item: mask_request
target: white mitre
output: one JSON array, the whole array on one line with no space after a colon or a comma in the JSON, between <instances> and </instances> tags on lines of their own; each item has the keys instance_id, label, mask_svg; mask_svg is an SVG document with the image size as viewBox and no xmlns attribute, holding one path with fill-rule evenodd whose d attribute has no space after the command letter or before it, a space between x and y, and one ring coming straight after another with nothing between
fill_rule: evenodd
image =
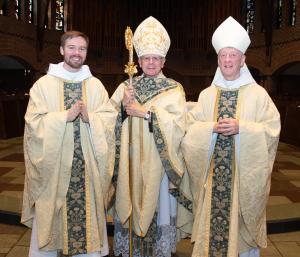
<instances>
[{"instance_id":1,"label":"white mitre","mask_svg":"<svg viewBox=\"0 0 300 257\"><path fill-rule=\"evenodd\" d=\"M239 50L244 54L246 51L251 42L248 34L244 27L233 18L230 16L221 24L219 26L215 31L212 37L212 44L217 54L218 54L221 49L227 47L231 47L235 48Z\"/></svg>"},{"instance_id":2,"label":"white mitre","mask_svg":"<svg viewBox=\"0 0 300 257\"><path fill-rule=\"evenodd\" d=\"M134 33L133 40L133 44L138 57L149 54L153 54L165 57L169 49L170 45L170 38L166 30L163 26L158 20L151 16L150 16L141 23L137 28Z\"/></svg>"}]
</instances>

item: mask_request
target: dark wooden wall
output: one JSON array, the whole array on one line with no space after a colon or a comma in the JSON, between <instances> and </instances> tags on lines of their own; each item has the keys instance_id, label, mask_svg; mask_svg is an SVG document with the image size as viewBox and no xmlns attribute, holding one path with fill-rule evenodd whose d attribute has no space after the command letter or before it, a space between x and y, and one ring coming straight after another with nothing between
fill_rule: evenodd
<instances>
[{"instance_id":1,"label":"dark wooden wall","mask_svg":"<svg viewBox=\"0 0 300 257\"><path fill-rule=\"evenodd\" d=\"M159 20L166 28L172 40L171 49L196 49L206 51L211 48L211 36L214 30L224 19L230 15L242 22L242 0L229 0L225 1L217 0L212 1L206 0L191 0L187 1L177 0L147 0L143 1L137 0L109 0L88 1L82 0L69 0L68 9L69 14L68 27L86 32L89 36L92 42L91 47L96 49L99 54L107 47L119 48L122 52L124 48L124 41L123 36L126 26L130 26L134 30L143 20L149 16L153 16Z\"/></svg>"}]
</instances>

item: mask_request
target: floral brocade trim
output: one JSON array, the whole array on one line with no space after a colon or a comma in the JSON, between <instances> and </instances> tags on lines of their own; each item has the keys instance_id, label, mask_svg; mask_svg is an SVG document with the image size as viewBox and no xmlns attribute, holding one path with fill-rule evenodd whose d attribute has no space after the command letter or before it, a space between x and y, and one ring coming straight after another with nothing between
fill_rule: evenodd
<instances>
[{"instance_id":1,"label":"floral brocade trim","mask_svg":"<svg viewBox=\"0 0 300 257\"><path fill-rule=\"evenodd\" d=\"M211 205L210 228L209 256L214 257L227 257L229 244L229 239L230 221L234 171L234 136L225 136L221 134L218 134L213 155L213 167L212 182ZM235 116L238 96L238 90L233 91L220 91L218 102L218 113L217 118L234 118Z\"/></svg>"},{"instance_id":2,"label":"floral brocade trim","mask_svg":"<svg viewBox=\"0 0 300 257\"><path fill-rule=\"evenodd\" d=\"M155 112L152 112L153 126L153 135L156 146L163 166L166 173L169 179L176 187L177 188L169 189L169 193L176 198L177 202L183 206L189 211L192 212L192 201L186 198L183 194L179 189L179 186L181 182L181 178L176 172L176 170L169 157L166 143L160 128L158 120Z\"/></svg>"},{"instance_id":3,"label":"floral brocade trim","mask_svg":"<svg viewBox=\"0 0 300 257\"><path fill-rule=\"evenodd\" d=\"M83 254L87 252L86 209L86 203L85 172L85 162L81 145L80 124L80 118L78 117L73 121L74 135L74 150L71 173L71 176L67 193L66 198L67 225L68 233L68 254L70 255ZM70 109L76 102L82 98L82 83L64 83L64 103L66 110Z\"/></svg>"},{"instance_id":4,"label":"floral brocade trim","mask_svg":"<svg viewBox=\"0 0 300 257\"><path fill-rule=\"evenodd\" d=\"M155 112L152 112L153 126L153 135L156 146L163 166L165 171L167 174L170 181L177 187L179 186L181 181L181 177L176 173L174 166L173 166L169 157L168 152L167 146L161 130L159 126L158 120Z\"/></svg>"},{"instance_id":5,"label":"floral brocade trim","mask_svg":"<svg viewBox=\"0 0 300 257\"><path fill-rule=\"evenodd\" d=\"M193 202L187 198L182 194L178 188L171 188L173 189L169 189L169 193L174 197L176 198L177 202L190 212L193 212Z\"/></svg>"},{"instance_id":6,"label":"floral brocade trim","mask_svg":"<svg viewBox=\"0 0 300 257\"><path fill-rule=\"evenodd\" d=\"M156 96L160 94L165 91L178 87L178 83L175 81L171 79L167 78L150 78L143 76L138 76L133 78L133 83L136 94L136 98L139 103L143 104L154 98ZM128 85L129 81L124 82Z\"/></svg>"},{"instance_id":7,"label":"floral brocade trim","mask_svg":"<svg viewBox=\"0 0 300 257\"><path fill-rule=\"evenodd\" d=\"M121 142L122 124L122 114L121 110L118 114L116 122L115 131L115 153L115 159L114 170L112 178L112 183L116 189L119 170L120 153L121 147Z\"/></svg>"}]
</instances>

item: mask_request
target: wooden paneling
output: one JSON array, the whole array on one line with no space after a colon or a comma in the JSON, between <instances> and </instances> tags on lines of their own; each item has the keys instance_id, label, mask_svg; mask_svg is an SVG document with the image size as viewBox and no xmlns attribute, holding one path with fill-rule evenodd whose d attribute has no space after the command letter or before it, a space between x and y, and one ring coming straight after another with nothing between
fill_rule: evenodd
<instances>
[{"instance_id":1,"label":"wooden paneling","mask_svg":"<svg viewBox=\"0 0 300 257\"><path fill-rule=\"evenodd\" d=\"M105 0L92 1L78 0L69 0L69 11L71 17L68 22L71 28L83 31L87 33L91 40L91 48L97 49L99 53L106 47L110 47L122 49L124 43L123 34L127 25L134 30L144 19L151 15L158 19L166 28L171 38L171 49L201 49L204 51L211 48L210 40L213 32L220 23L230 15L242 22L241 16L242 1L234 1L236 0L223 1L219 0L215 1L202 0L204 1L158 0L147 1L131 0L124 1L114 0L107 1Z\"/></svg>"},{"instance_id":2,"label":"wooden paneling","mask_svg":"<svg viewBox=\"0 0 300 257\"><path fill-rule=\"evenodd\" d=\"M0 96L0 139L5 139L15 137L22 136L24 132L24 117L26 110L28 102L28 96L16 96L10 95L12 96Z\"/></svg>"}]
</instances>

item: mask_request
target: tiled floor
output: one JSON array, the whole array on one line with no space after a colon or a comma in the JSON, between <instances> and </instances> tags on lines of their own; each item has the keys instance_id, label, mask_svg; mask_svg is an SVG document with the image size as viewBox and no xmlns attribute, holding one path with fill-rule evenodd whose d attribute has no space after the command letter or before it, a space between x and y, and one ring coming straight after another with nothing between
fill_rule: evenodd
<instances>
[{"instance_id":1,"label":"tiled floor","mask_svg":"<svg viewBox=\"0 0 300 257\"><path fill-rule=\"evenodd\" d=\"M27 257L28 255L31 230L24 227L10 225L4 224L0 224L0 257ZM261 250L261 257L300 257L300 231L298 232L294 232L279 234L273 234L268 236L268 247ZM192 247L189 240L187 239L180 242L177 247L177 251L176 255L179 257L191 257ZM112 238L109 238L109 241L112 242Z\"/></svg>"},{"instance_id":2,"label":"tiled floor","mask_svg":"<svg viewBox=\"0 0 300 257\"><path fill-rule=\"evenodd\" d=\"M272 185L267 210L267 218L268 222L287 221L300 218L300 149L290 145L280 143L272 175ZM0 140L0 211L20 213L21 209L23 184L25 171L22 144L22 138L14 138L7 140ZM30 234L30 230L24 227L4 224L0 224L0 257L27 257ZM300 231L280 234L268 234L268 248L262 250L262 257L300 257ZM188 240L184 240L179 243L177 254L178 256L183 257L191 256L191 246Z\"/></svg>"}]
</instances>

